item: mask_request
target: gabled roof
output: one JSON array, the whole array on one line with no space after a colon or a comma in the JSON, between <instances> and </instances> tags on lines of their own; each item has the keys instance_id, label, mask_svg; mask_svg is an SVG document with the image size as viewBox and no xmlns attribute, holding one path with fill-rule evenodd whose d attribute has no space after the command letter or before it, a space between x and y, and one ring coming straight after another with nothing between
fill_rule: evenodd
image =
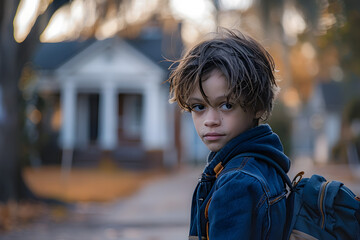
<instances>
[{"instance_id":1,"label":"gabled roof","mask_svg":"<svg viewBox=\"0 0 360 240\"><path fill-rule=\"evenodd\" d=\"M53 43L40 43L33 58L33 64L36 69L41 70L46 70L50 71L58 68L70 59L97 41L95 38L83 41L77 41ZM132 39L122 39L147 57L164 70L168 69L171 63L165 60L168 54L169 47L166 45L168 36L162 32L160 28L144 31L138 38ZM176 58L179 57L182 50L182 44L178 44L181 39L172 39L177 43L170 46L177 48L170 51L176 53Z\"/></svg>"},{"instance_id":2,"label":"gabled roof","mask_svg":"<svg viewBox=\"0 0 360 240\"><path fill-rule=\"evenodd\" d=\"M39 70L54 70L61 66L64 63L89 46L95 42L95 39L88 39L90 40L82 41L61 42L57 43L42 43L38 46L32 61L35 68Z\"/></svg>"}]
</instances>

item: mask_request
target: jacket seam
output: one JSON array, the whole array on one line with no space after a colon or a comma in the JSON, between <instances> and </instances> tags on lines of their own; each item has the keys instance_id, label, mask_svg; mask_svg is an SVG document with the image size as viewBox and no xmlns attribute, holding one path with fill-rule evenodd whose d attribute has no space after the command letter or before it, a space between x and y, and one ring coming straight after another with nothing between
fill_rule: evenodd
<instances>
[{"instance_id":1,"label":"jacket seam","mask_svg":"<svg viewBox=\"0 0 360 240\"><path fill-rule=\"evenodd\" d=\"M243 169L251 158L252 157L243 157L240 166L238 167L226 169L227 167L225 164L223 171L222 170L221 174L219 174L218 178L219 178L227 173L235 170L239 170Z\"/></svg>"},{"instance_id":2,"label":"jacket seam","mask_svg":"<svg viewBox=\"0 0 360 240\"><path fill-rule=\"evenodd\" d=\"M269 202L270 207L272 205L273 205L281 200L286 197L286 193L285 191L281 193L278 195L274 197L276 198L271 199Z\"/></svg>"},{"instance_id":3,"label":"jacket seam","mask_svg":"<svg viewBox=\"0 0 360 240\"><path fill-rule=\"evenodd\" d=\"M256 207L258 209L266 202L267 198L266 193L264 192L261 197Z\"/></svg>"},{"instance_id":4,"label":"jacket seam","mask_svg":"<svg viewBox=\"0 0 360 240\"><path fill-rule=\"evenodd\" d=\"M228 171L224 174L219 177L216 182L216 191L218 188L218 184L220 179L227 174L231 173L232 172L238 172L246 175L254 179L260 185L263 192L258 203L256 205L258 210L264 203L269 202L269 198L270 199L268 195L269 191L267 187L266 186L265 182L261 181L258 177L252 174L251 173L240 168L232 168L232 169Z\"/></svg>"}]
</instances>

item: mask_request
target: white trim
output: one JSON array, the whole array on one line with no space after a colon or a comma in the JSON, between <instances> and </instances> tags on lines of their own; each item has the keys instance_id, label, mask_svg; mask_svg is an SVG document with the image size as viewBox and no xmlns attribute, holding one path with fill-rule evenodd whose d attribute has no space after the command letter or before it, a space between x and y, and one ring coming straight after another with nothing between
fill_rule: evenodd
<instances>
[{"instance_id":1,"label":"white trim","mask_svg":"<svg viewBox=\"0 0 360 240\"><path fill-rule=\"evenodd\" d=\"M73 81L66 81L63 85L61 91L61 103L62 115L61 138L61 146L65 149L74 149L75 140L76 110L76 98L77 94L76 91L76 87Z\"/></svg>"},{"instance_id":2,"label":"white trim","mask_svg":"<svg viewBox=\"0 0 360 240\"><path fill-rule=\"evenodd\" d=\"M99 114L100 119L99 120L100 146L105 150L112 150L116 148L117 142L117 121L118 123L117 117L118 101L117 96L118 96L113 85L112 81L105 82L101 91L99 102L100 110Z\"/></svg>"},{"instance_id":3,"label":"white trim","mask_svg":"<svg viewBox=\"0 0 360 240\"><path fill-rule=\"evenodd\" d=\"M140 60L141 60L144 65L148 66L148 69L151 69L152 74L156 74L162 77L165 71L158 65L145 55L132 46L128 43L120 38L116 37L115 38L107 39L101 41L97 41L93 43L70 59L66 62L62 64L59 68L55 70L55 74L61 75L65 75L69 74L71 75L76 74L76 72L80 67L78 66L83 66L89 59L97 57L105 52L107 48L111 48L115 53L117 49L121 49L121 48L125 49L130 52L131 55ZM99 74L104 74L103 72L99 72ZM164 79L155 79L161 81ZM133 76L130 77L133 78Z\"/></svg>"}]
</instances>

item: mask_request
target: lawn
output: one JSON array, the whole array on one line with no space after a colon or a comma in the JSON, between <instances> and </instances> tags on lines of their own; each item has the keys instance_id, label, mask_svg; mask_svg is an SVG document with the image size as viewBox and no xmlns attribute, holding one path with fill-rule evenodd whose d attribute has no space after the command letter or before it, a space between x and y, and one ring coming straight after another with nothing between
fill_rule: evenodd
<instances>
[{"instance_id":1,"label":"lawn","mask_svg":"<svg viewBox=\"0 0 360 240\"><path fill-rule=\"evenodd\" d=\"M132 194L149 181L165 174L161 170L141 171L129 171L118 169L100 169L74 168L68 173L62 172L60 167L42 167L40 168L26 168L23 173L25 180L33 191L35 193L40 196L53 198L67 202L110 201L120 198L126 197Z\"/></svg>"}]
</instances>

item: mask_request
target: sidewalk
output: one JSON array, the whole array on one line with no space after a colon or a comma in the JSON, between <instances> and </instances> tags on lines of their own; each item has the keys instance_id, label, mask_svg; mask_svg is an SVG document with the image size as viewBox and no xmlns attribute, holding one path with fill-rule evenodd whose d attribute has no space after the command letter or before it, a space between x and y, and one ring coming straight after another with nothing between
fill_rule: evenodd
<instances>
[{"instance_id":1,"label":"sidewalk","mask_svg":"<svg viewBox=\"0 0 360 240\"><path fill-rule=\"evenodd\" d=\"M70 211L69 216L65 221L51 221L46 217L37 221L26 227L0 236L0 240L116 240L163 240L167 239L178 240L186 239L188 235L188 228L190 216L190 208L192 193L203 168L194 168L186 167L173 175L162 178L149 183L134 195L127 199L111 203L104 204L96 203L78 204Z\"/></svg>"}]
</instances>

